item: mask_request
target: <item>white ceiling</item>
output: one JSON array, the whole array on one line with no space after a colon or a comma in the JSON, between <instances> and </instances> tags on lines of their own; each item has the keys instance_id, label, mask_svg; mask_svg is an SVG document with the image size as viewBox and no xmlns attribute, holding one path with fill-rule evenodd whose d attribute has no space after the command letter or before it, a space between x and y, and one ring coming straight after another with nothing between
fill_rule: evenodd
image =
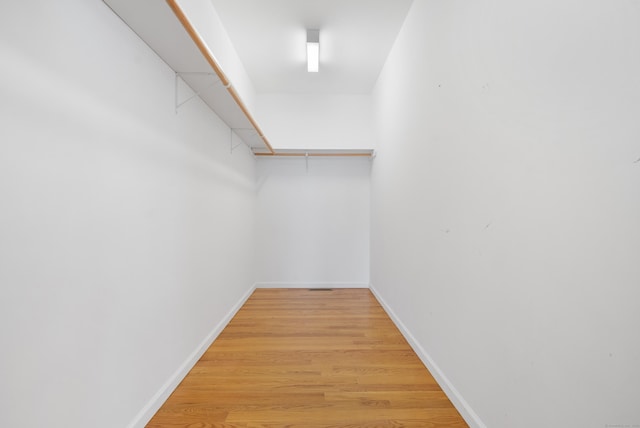
<instances>
[{"instance_id":1,"label":"white ceiling","mask_svg":"<svg viewBox=\"0 0 640 428\"><path fill-rule=\"evenodd\" d=\"M370 93L407 14L413 0L211 0L219 15L240 58L244 65L257 93L309 93L354 94ZM320 29L321 60L319 73L306 73L306 29Z\"/></svg>"}]
</instances>

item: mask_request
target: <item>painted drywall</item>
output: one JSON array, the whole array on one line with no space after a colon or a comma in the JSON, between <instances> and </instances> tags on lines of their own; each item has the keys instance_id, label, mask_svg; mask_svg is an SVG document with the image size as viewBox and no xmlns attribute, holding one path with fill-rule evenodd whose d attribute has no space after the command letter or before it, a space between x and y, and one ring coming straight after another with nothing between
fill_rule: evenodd
<instances>
[{"instance_id":1,"label":"painted drywall","mask_svg":"<svg viewBox=\"0 0 640 428\"><path fill-rule=\"evenodd\" d=\"M370 160L366 158L295 158L262 158L257 161L258 193L257 213L256 280L258 286L324 287L350 287L369 286L369 260Z\"/></svg>"},{"instance_id":2,"label":"painted drywall","mask_svg":"<svg viewBox=\"0 0 640 428\"><path fill-rule=\"evenodd\" d=\"M255 99L256 105L256 118L274 146L285 149L369 149L374 148L375 136L373 124L372 99L370 95L336 94L257 94Z\"/></svg>"},{"instance_id":3,"label":"painted drywall","mask_svg":"<svg viewBox=\"0 0 640 428\"><path fill-rule=\"evenodd\" d=\"M252 262L255 203L255 161L244 145L229 153L229 129L197 99L174 111L174 74L112 11L99 1L64 0L58 1L3 2L0 8L0 342L0 427L124 427L144 423L137 416L253 285Z\"/></svg>"},{"instance_id":4,"label":"painted drywall","mask_svg":"<svg viewBox=\"0 0 640 428\"><path fill-rule=\"evenodd\" d=\"M415 1L375 89L375 114L379 147L372 169L371 283L459 394L472 426L500 428L635 426L640 423L640 342L637 331L640 321L640 198L640 26L640 8L637 2L620 0L464 1Z\"/></svg>"}]
</instances>

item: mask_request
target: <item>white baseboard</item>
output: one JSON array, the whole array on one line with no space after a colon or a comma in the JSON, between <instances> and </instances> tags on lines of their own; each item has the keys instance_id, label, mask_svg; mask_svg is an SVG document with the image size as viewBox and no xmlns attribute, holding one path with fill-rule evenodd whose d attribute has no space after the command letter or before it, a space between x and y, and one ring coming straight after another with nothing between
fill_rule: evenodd
<instances>
[{"instance_id":1,"label":"white baseboard","mask_svg":"<svg viewBox=\"0 0 640 428\"><path fill-rule=\"evenodd\" d=\"M423 363L431 373L447 396L471 428L486 428L486 426L462 396L430 356L391 308L377 291L372 284L370 290L399 329Z\"/></svg>"},{"instance_id":2,"label":"white baseboard","mask_svg":"<svg viewBox=\"0 0 640 428\"><path fill-rule=\"evenodd\" d=\"M249 290L231 309L225 316L215 327L212 332L208 335L188 357L184 362L152 398L148 403L138 414L128 426L128 428L143 428L151 419L198 361L231 320L238 311L244 305L255 289L253 285Z\"/></svg>"},{"instance_id":3,"label":"white baseboard","mask_svg":"<svg viewBox=\"0 0 640 428\"><path fill-rule=\"evenodd\" d=\"M259 282L255 284L255 288L288 288L292 289L309 288L369 288L369 283L343 282Z\"/></svg>"}]
</instances>

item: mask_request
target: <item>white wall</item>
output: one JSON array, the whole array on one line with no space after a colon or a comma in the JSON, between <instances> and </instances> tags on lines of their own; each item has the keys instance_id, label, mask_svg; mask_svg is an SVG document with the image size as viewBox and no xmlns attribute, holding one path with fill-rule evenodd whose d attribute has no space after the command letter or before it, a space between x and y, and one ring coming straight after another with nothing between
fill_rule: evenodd
<instances>
[{"instance_id":1,"label":"white wall","mask_svg":"<svg viewBox=\"0 0 640 428\"><path fill-rule=\"evenodd\" d=\"M640 54L640 8L637 2L618 0L549 0L522 2L503 0L416 0L376 87L376 120L380 144L372 171L372 284L443 374L468 407L463 410L474 427L598 427L640 424L640 342L637 331L640 324L640 198Z\"/></svg>"},{"instance_id":2,"label":"white wall","mask_svg":"<svg viewBox=\"0 0 640 428\"><path fill-rule=\"evenodd\" d=\"M369 286L369 260L370 160L363 158L312 158L308 160L308 171L306 158L262 158L257 161L258 186L256 266L256 280L259 286L283 286L302 287L325 286Z\"/></svg>"},{"instance_id":3,"label":"white wall","mask_svg":"<svg viewBox=\"0 0 640 428\"><path fill-rule=\"evenodd\" d=\"M0 341L0 427L127 427L252 286L253 228L256 196L253 158L244 147L229 155L228 128L197 99L183 106L177 116L174 111L174 73L116 16L99 1L64 0L60 2L41 1L3 2L0 8Z\"/></svg>"},{"instance_id":4,"label":"white wall","mask_svg":"<svg viewBox=\"0 0 640 428\"><path fill-rule=\"evenodd\" d=\"M256 99L256 119L275 148L288 149L374 149L375 135L373 124L372 99L370 95L341 94L257 94Z\"/></svg>"}]
</instances>

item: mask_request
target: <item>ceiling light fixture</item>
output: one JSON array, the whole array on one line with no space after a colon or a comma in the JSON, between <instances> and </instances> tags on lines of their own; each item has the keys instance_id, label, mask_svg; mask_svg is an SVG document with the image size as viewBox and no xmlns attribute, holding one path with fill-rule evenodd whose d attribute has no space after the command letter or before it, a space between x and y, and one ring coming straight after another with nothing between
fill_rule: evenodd
<instances>
[{"instance_id":1,"label":"ceiling light fixture","mask_svg":"<svg viewBox=\"0 0 640 428\"><path fill-rule=\"evenodd\" d=\"M308 72L319 72L319 30L307 30L307 66Z\"/></svg>"}]
</instances>

